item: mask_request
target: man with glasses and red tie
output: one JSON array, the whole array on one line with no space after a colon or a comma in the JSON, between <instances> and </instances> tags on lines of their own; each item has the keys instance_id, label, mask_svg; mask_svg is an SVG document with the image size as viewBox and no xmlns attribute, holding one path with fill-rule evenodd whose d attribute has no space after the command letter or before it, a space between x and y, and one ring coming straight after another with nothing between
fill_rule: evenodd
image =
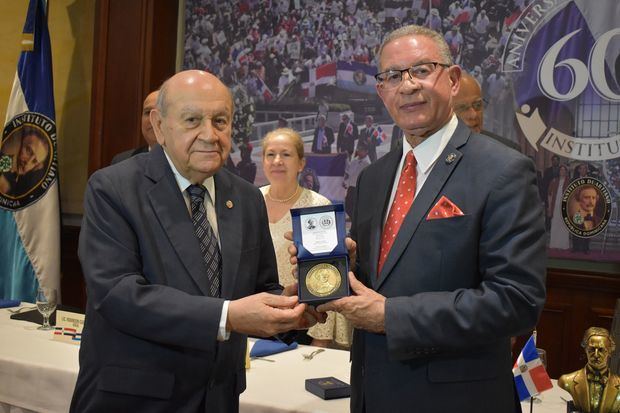
<instances>
[{"instance_id":1,"label":"man with glasses and red tie","mask_svg":"<svg viewBox=\"0 0 620 413\"><path fill-rule=\"evenodd\" d=\"M527 157L471 130L454 115L453 100L459 89L461 69L452 62L449 48L440 34L420 26L406 26L388 34L380 49L378 58L377 91L395 122L404 132L403 149L390 152L362 171L357 182L358 191L349 245L357 257L349 275L353 295L317 307L319 311L338 310L356 326L351 357L352 412L507 413L519 411L513 387L510 338L527 332L535 326L545 301L545 277L546 263L544 216L537 190L534 165Z\"/></svg>"}]
</instances>

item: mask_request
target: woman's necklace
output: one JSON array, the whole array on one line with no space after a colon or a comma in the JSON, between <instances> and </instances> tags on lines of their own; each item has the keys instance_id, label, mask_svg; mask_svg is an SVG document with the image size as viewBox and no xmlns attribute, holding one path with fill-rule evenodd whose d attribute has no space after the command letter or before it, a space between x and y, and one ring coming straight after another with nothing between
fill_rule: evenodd
<instances>
[{"instance_id":1,"label":"woman's necklace","mask_svg":"<svg viewBox=\"0 0 620 413\"><path fill-rule=\"evenodd\" d=\"M285 199L278 199L271 196L270 191L271 187L267 192L267 196L271 201L281 203L286 203L290 201L297 196L301 187L298 184L297 187L294 193L289 197Z\"/></svg>"}]
</instances>

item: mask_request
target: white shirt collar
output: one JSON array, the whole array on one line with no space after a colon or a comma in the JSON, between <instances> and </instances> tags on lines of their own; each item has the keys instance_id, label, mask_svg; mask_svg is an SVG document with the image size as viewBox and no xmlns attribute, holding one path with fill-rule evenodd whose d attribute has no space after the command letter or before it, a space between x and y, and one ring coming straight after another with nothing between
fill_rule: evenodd
<instances>
[{"instance_id":1,"label":"white shirt collar","mask_svg":"<svg viewBox=\"0 0 620 413\"><path fill-rule=\"evenodd\" d=\"M421 143L414 148L413 149L405 137L403 137L403 150L401 160L401 164L403 163L407 153L411 150L413 150L417 163L417 167L423 174L427 174L441 154L452 136L458 125L458 121L456 115L453 114L452 118L439 130L427 138Z\"/></svg>"},{"instance_id":2,"label":"white shirt collar","mask_svg":"<svg viewBox=\"0 0 620 413\"><path fill-rule=\"evenodd\" d=\"M181 192L185 194L186 189L192 184L189 180L179 173L171 159L167 153L165 147L162 147L167 160L172 170L177 183ZM201 184L205 187L213 205L215 205L215 184L214 177L212 176L205 179Z\"/></svg>"}]
</instances>

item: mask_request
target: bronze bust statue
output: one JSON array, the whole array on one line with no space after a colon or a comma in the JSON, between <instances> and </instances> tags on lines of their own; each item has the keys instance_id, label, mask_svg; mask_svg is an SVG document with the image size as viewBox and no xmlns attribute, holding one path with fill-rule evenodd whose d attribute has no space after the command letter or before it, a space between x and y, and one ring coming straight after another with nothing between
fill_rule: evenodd
<instances>
[{"instance_id":1,"label":"bronze bust statue","mask_svg":"<svg viewBox=\"0 0 620 413\"><path fill-rule=\"evenodd\" d=\"M560 376L558 380L558 385L571 394L575 406L581 413L620 413L620 376L611 373L608 366L609 359L615 348L615 343L608 330L598 327L590 327L585 333L581 345L585 351L588 361L585 367L577 371Z\"/></svg>"}]
</instances>

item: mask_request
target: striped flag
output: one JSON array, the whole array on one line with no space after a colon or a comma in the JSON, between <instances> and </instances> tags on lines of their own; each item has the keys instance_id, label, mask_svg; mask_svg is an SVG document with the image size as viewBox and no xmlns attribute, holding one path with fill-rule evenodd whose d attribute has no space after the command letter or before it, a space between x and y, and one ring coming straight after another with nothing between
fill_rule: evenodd
<instances>
[{"instance_id":1,"label":"striped flag","mask_svg":"<svg viewBox=\"0 0 620 413\"><path fill-rule=\"evenodd\" d=\"M553 385L538 354L533 336L531 336L518 357L513 368L514 379L519 398L521 401L535 396L544 391L551 389Z\"/></svg>"},{"instance_id":2,"label":"striped flag","mask_svg":"<svg viewBox=\"0 0 620 413\"><path fill-rule=\"evenodd\" d=\"M345 191L343 185L344 177L347 161L347 153L340 153L338 154L306 154L306 169L300 175L300 183L306 187L304 180L309 171L318 178L319 185L314 187L314 190L327 198L333 202L343 202L345 197Z\"/></svg>"},{"instance_id":3,"label":"striped flag","mask_svg":"<svg viewBox=\"0 0 620 413\"><path fill-rule=\"evenodd\" d=\"M60 289L60 227L59 192L57 174L57 153L50 42L47 24L47 7L44 0L30 0L22 40L22 49L7 109L7 115L0 146L0 231L2 238L0 249L0 298L34 302L38 286Z\"/></svg>"},{"instance_id":4,"label":"striped flag","mask_svg":"<svg viewBox=\"0 0 620 413\"><path fill-rule=\"evenodd\" d=\"M310 68L303 74L302 85L302 91L304 96L309 97L316 97L316 86L335 84L336 80L336 63L328 63L315 68Z\"/></svg>"},{"instance_id":5,"label":"striped flag","mask_svg":"<svg viewBox=\"0 0 620 413\"><path fill-rule=\"evenodd\" d=\"M351 62L337 61L337 87L343 89L355 92L370 94L375 94L376 92L375 88L376 82L374 76L377 72L377 68L374 66L358 62Z\"/></svg>"}]
</instances>

